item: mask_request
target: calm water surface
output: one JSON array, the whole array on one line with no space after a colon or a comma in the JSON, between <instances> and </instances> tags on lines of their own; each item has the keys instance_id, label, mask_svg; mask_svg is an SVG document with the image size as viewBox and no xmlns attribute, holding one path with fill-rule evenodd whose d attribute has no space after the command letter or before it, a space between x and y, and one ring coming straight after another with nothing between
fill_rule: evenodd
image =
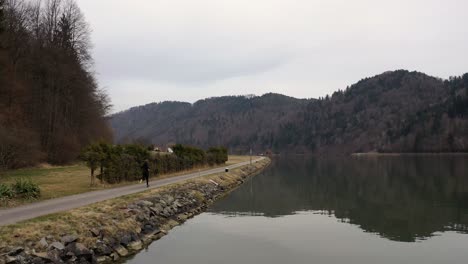
<instances>
[{"instance_id":1,"label":"calm water surface","mask_svg":"<svg viewBox=\"0 0 468 264\"><path fill-rule=\"evenodd\" d=\"M147 250L135 256L128 263L200 264L221 263L227 264L252 263L260 264L307 263L327 264L346 263L366 264L371 263L435 263L468 263L468 156L435 156L415 157L398 157L360 158L321 160L307 158L275 159L272 164L264 173L253 178L227 197L219 201L208 211L175 228L165 237L149 246Z\"/></svg>"}]
</instances>

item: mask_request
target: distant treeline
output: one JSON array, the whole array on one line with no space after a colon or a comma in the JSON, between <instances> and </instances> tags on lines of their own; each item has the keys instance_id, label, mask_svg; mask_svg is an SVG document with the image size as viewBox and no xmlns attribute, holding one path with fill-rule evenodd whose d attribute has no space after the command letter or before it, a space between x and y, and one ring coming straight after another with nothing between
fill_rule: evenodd
<instances>
[{"instance_id":1,"label":"distant treeline","mask_svg":"<svg viewBox=\"0 0 468 264\"><path fill-rule=\"evenodd\" d=\"M110 107L109 99L105 92L99 89L93 73L90 46L90 29L75 1L65 0L30 1L24 0L0 0L0 169L10 169L34 164L38 162L63 163L76 159L81 149L88 144L97 140L112 141L112 134L105 117Z\"/></svg>"},{"instance_id":2,"label":"distant treeline","mask_svg":"<svg viewBox=\"0 0 468 264\"><path fill-rule=\"evenodd\" d=\"M114 145L103 143L97 143L90 145L84 149L81 155L81 159L86 162L91 171L91 184L94 185L94 179L95 171L99 169L99 173L96 177L102 181L110 183L116 183L124 181L134 181L142 178L142 168L145 161L148 161L151 175L171 173L189 169L199 166L224 164L228 159L227 149L223 147L215 147L209 148L206 152L202 149L178 144L173 147L174 153L160 153L149 150L147 147L135 144L125 145Z\"/></svg>"},{"instance_id":3,"label":"distant treeline","mask_svg":"<svg viewBox=\"0 0 468 264\"><path fill-rule=\"evenodd\" d=\"M422 73L399 70L384 73L370 78L366 78L342 90L318 99L297 99L278 94L267 94L260 96L227 96L202 100L193 104L177 102L154 103L130 109L111 116L111 122L118 142L147 138L157 145L172 142L189 143L201 147L220 145L226 146L234 153L247 154L251 148L256 152L265 152L269 150L275 153L309 153L323 155L345 155L355 152L468 152L468 74L443 80Z\"/></svg>"}]
</instances>

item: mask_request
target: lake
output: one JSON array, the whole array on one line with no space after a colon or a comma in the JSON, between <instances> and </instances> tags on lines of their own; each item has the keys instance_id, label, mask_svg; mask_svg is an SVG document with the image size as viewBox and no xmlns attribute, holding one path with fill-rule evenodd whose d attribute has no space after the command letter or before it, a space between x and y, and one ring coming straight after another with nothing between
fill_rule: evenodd
<instances>
[{"instance_id":1,"label":"lake","mask_svg":"<svg viewBox=\"0 0 468 264\"><path fill-rule=\"evenodd\" d=\"M459 155L425 156L359 157L340 159L315 159L306 157L273 159L272 165L223 199L218 201L206 212L173 229L168 235L153 243L144 251L130 259L127 263L201 264L220 263L226 264L253 263L259 264L308 263L324 264L349 263L363 264L372 263L387 264L404 263L466 263L468 259L468 156Z\"/></svg>"}]
</instances>

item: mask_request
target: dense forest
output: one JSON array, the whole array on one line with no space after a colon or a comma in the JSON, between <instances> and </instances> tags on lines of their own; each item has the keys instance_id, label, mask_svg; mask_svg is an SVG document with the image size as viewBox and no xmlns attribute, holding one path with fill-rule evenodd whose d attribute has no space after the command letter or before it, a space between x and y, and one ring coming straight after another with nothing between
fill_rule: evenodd
<instances>
[{"instance_id":1,"label":"dense forest","mask_svg":"<svg viewBox=\"0 0 468 264\"><path fill-rule=\"evenodd\" d=\"M75 1L55 0L37 1L15 0L2 0L0 11L0 162L0 168L14 168L44 161L55 163L65 163L76 158L83 146L95 140L112 140L112 134L105 116L109 108L109 100L105 92L99 89L94 76L92 67L93 63L90 52L90 29Z\"/></svg>"},{"instance_id":2,"label":"dense forest","mask_svg":"<svg viewBox=\"0 0 468 264\"><path fill-rule=\"evenodd\" d=\"M266 94L262 96L231 96L205 99L195 103L171 102L154 103L137 107L115 114L111 118L111 124L115 132L116 139L120 142L139 140L162 145L175 142L206 147L212 145L224 145L234 152L245 153L251 148L258 152L270 151L284 153L345 154L359 152L468 152L468 74L443 80L422 73L397 70L364 79L346 89L337 91L333 95L317 99L297 99L277 94Z\"/></svg>"}]
</instances>

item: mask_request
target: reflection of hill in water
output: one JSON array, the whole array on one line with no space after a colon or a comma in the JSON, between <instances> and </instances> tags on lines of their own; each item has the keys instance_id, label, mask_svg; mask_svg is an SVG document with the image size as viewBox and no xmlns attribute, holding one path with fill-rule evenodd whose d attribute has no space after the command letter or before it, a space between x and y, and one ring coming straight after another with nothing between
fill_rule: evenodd
<instances>
[{"instance_id":1,"label":"reflection of hill in water","mask_svg":"<svg viewBox=\"0 0 468 264\"><path fill-rule=\"evenodd\" d=\"M327 212L358 226L368 232L375 232L388 239L408 242L431 237L434 232L451 230L468 233L468 156L437 156L415 157L405 156L402 157L356 158L341 160L315 160L302 158L294 159L277 159L267 171L245 184L226 198L215 205L210 211L227 214L261 214L268 217L274 217L293 214L298 211L310 210Z\"/></svg>"}]
</instances>

